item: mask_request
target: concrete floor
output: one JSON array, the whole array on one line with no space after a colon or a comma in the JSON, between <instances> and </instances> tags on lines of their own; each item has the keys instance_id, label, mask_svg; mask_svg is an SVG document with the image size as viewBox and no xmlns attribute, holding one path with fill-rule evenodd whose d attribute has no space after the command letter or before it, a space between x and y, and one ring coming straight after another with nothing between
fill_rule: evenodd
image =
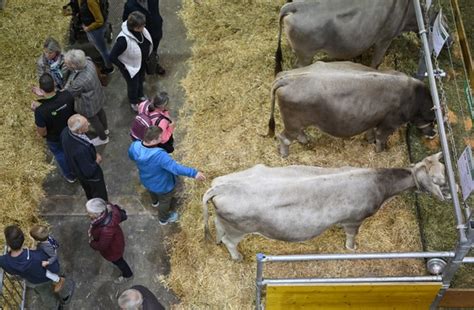
<instances>
[{"instance_id":1,"label":"concrete floor","mask_svg":"<svg viewBox=\"0 0 474 310\"><path fill-rule=\"evenodd\" d=\"M77 283L73 300L67 309L118 309L115 296L125 289L138 283L149 288L166 307L178 302L177 298L161 284L160 278L169 272L169 260L163 239L177 229L175 225L160 226L158 222L157 211L151 207L149 197L139 183L137 170L133 162L128 159L127 152L130 141L128 131L134 116L128 104L126 93L126 84L118 70L112 75L106 90L107 102L105 108L111 133L109 144L99 150L103 155L103 168L110 201L126 208L130 218L121 224L126 237L125 257L135 274L133 281L121 286L115 285L112 281L120 275L118 269L90 248L87 241L87 233L89 222L85 212L85 195L79 184L67 184L55 169L44 183L46 196L40 208L42 216L51 224L53 233L60 243L59 254L62 270ZM181 6L181 0L160 0L160 7L164 22L164 34L159 50L161 57L160 62L167 72L164 77L148 76L145 88L150 96L157 90L166 90L170 96L170 109L175 117L184 100L184 92L178 83L186 74L187 68L184 62L190 55L190 44L186 39L186 30L177 15ZM110 19L114 26L114 35L118 34L124 0L110 0ZM49 309L41 305L33 292L28 292L27 309ZM174 138L179 149L179 135Z\"/></svg>"}]
</instances>

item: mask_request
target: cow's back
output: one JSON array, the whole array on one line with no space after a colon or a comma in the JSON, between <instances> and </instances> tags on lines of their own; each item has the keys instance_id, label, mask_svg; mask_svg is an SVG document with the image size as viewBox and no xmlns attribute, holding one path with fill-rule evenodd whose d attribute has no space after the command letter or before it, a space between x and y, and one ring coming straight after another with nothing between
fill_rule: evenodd
<instances>
[{"instance_id":1,"label":"cow's back","mask_svg":"<svg viewBox=\"0 0 474 310\"><path fill-rule=\"evenodd\" d=\"M361 54L376 43L391 40L402 32L413 18L413 7L410 0L360 0L356 1L338 0L323 0L321 1L313 1L289 3L282 7L281 12L292 12L284 18L285 28L290 44L295 51L311 51L324 50L332 57L342 59L351 59Z\"/></svg>"},{"instance_id":2,"label":"cow's back","mask_svg":"<svg viewBox=\"0 0 474 310\"><path fill-rule=\"evenodd\" d=\"M403 74L396 72L381 72L371 68L349 62L338 62L328 63L318 62L310 66L303 68L287 71L278 76L275 82L282 85L276 91L282 117L287 130L303 128L314 124L323 131L331 135L339 137L350 137L375 127L388 118L399 116L401 112L408 114L415 111L416 88L420 82ZM411 115L403 115L404 118Z\"/></svg>"},{"instance_id":3,"label":"cow's back","mask_svg":"<svg viewBox=\"0 0 474 310\"><path fill-rule=\"evenodd\" d=\"M267 237L281 240L294 241L305 240L320 233L335 223L361 220L384 200L383 193L378 187L377 176L373 169L346 168L334 169L304 169L311 167L301 166L292 166L277 168L271 168L260 165L247 170L218 178L213 181L212 187L217 189L213 200L216 206L216 211L220 218L233 225L237 229L245 233L258 232Z\"/></svg>"}]
</instances>

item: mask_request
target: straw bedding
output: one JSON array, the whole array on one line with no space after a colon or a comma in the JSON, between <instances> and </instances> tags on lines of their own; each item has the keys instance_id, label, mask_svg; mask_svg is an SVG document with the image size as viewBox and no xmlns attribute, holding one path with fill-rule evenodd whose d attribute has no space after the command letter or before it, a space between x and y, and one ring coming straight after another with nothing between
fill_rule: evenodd
<instances>
[{"instance_id":1,"label":"straw bedding","mask_svg":"<svg viewBox=\"0 0 474 310\"><path fill-rule=\"evenodd\" d=\"M0 224L2 231L5 226L14 223L19 224L27 231L31 224L39 221L37 207L42 196L42 181L51 168L45 161L44 142L35 134L33 115L29 107L34 98L30 90L32 86L37 84L35 61L42 51L42 44L47 36L52 35L59 39L66 33L68 19L61 15L62 0L39 1L33 0L9 0L4 11L0 11L0 27L2 34L0 38L1 53L0 64L2 71L0 75L0 86L2 102L0 106L0 198ZM0 240L3 240L3 233L0 233Z\"/></svg>"},{"instance_id":2,"label":"straw bedding","mask_svg":"<svg viewBox=\"0 0 474 310\"><path fill-rule=\"evenodd\" d=\"M332 138L313 128L308 131L311 141L309 145L291 144L289 158L283 159L278 155L276 139L265 137L270 110L270 86L273 80L274 54L277 42L279 8L285 1L233 1L184 1L184 8L181 13L193 45L189 74L182 82L187 94L187 102L180 113L180 125L186 127L187 133L178 150L183 162L204 171L208 178L204 184L187 180L182 217L180 221L181 231L171 238L171 272L166 282L182 298L178 309L249 309L254 306L255 254L259 252L270 254L329 253L345 253L344 244L345 236L341 228L333 227L315 239L300 243L292 243L270 240L256 236L246 237L238 246L244 257L243 262L236 263L231 260L224 246L217 246L204 240L201 209L201 198L213 178L262 163L271 166L298 164L332 167L348 166L365 167L403 167L408 165L407 153L403 128L390 137L388 151L376 155L373 145L368 145L363 136L346 139ZM402 195L390 201L378 213L363 224L358 235L358 252L419 251L421 246L414 208L409 195ZM398 275L413 275L423 273L423 264L419 261L372 262L289 264L269 265L264 275L279 277ZM416 65L418 47L414 35L405 35L395 41L382 67L396 68L401 71L412 72ZM283 39L285 59L284 68L291 68L294 57ZM281 130L282 126L277 112L277 130ZM363 56L361 61L370 63L370 58Z\"/></svg>"}]
</instances>

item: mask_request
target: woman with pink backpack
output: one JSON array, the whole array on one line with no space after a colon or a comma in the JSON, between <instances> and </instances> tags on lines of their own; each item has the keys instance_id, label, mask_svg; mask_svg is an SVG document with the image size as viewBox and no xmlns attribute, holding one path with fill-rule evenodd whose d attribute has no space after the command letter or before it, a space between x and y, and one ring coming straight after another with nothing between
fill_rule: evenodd
<instances>
[{"instance_id":1,"label":"woman with pink backpack","mask_svg":"<svg viewBox=\"0 0 474 310\"><path fill-rule=\"evenodd\" d=\"M132 125L130 134L133 140L142 140L146 129L151 126L156 126L161 128L163 132L161 136L162 142L156 146L163 148L167 153L171 153L174 151L173 142L173 132L175 128L175 125L170 118L170 114L166 107L169 101L169 95L165 92L160 92L150 100L146 100L140 103L138 107L138 113Z\"/></svg>"}]
</instances>

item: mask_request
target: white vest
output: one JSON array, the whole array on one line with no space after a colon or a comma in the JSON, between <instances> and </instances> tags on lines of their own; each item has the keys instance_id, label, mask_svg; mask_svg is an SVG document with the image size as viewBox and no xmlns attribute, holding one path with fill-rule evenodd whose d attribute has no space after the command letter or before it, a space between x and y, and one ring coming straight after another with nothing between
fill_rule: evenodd
<instances>
[{"instance_id":1,"label":"white vest","mask_svg":"<svg viewBox=\"0 0 474 310\"><path fill-rule=\"evenodd\" d=\"M121 29L122 30L117 37L117 39L120 37L124 37L126 41L127 45L126 49L122 54L118 56L119 61L124 64L132 79L137 74L141 67L142 58L140 49L137 38L128 30L126 21L122 23ZM150 42L149 56L153 49L153 43L150 35L146 28L144 28L143 33L144 38Z\"/></svg>"}]
</instances>

